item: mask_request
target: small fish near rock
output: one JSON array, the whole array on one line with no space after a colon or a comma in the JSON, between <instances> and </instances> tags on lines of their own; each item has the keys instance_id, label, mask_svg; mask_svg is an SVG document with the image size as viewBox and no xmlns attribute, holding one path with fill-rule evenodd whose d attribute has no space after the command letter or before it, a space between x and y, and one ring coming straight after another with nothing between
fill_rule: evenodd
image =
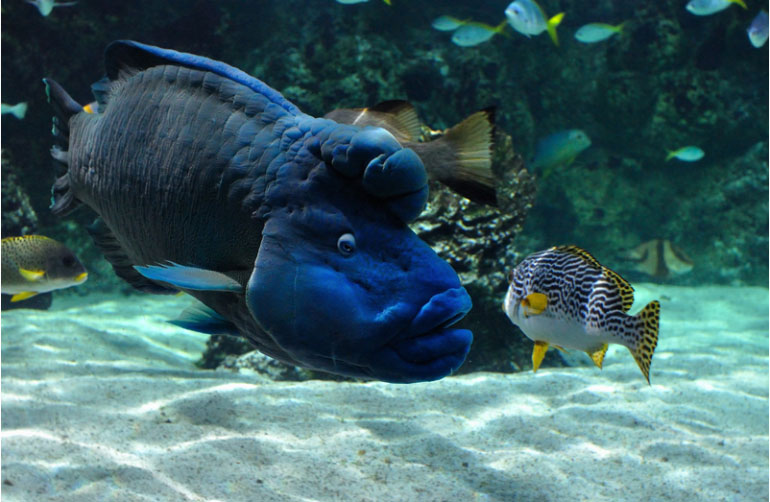
<instances>
[{"instance_id":1,"label":"small fish near rock","mask_svg":"<svg viewBox=\"0 0 770 502\"><path fill-rule=\"evenodd\" d=\"M90 114L53 80L43 79L55 113L53 157L67 169L53 186L53 213L62 216L84 204L99 216L88 230L119 276L140 290L161 294L188 293L204 304L173 323L202 333L242 335L264 353L289 364L340 375L402 383L437 380L455 372L464 361L472 341L471 331L453 327L471 309L471 300L454 270L407 227L424 209L428 196L428 179L422 160L384 128L347 125L307 115L262 81L222 62L130 41L110 43L105 54L106 79L93 88L99 104Z\"/></svg>"},{"instance_id":2,"label":"small fish near rock","mask_svg":"<svg viewBox=\"0 0 770 502\"><path fill-rule=\"evenodd\" d=\"M681 249L668 240L659 238L644 242L629 251L622 257L637 271L656 278L664 279L676 275L686 274L692 270L694 266L692 259Z\"/></svg>"},{"instance_id":3,"label":"small fish near rock","mask_svg":"<svg viewBox=\"0 0 770 502\"><path fill-rule=\"evenodd\" d=\"M513 29L529 38L540 34L546 30L554 44L558 46L559 42L556 28L562 22L564 15L563 11L550 18L548 18L543 10L535 0L516 0L508 5L505 11L506 18Z\"/></svg>"},{"instance_id":4,"label":"small fish near rock","mask_svg":"<svg viewBox=\"0 0 770 502\"><path fill-rule=\"evenodd\" d=\"M503 309L508 317L529 338L535 342L532 358L533 370L537 371L550 344L562 349L567 348L586 352L598 368L602 367L604 357L610 343L623 345L629 349L648 383L651 360L658 340L660 305L658 301L652 301L634 316L628 314L634 300L632 286L618 274L603 266L588 252L576 246L558 246L529 255L512 271Z\"/></svg>"},{"instance_id":5,"label":"small fish near rock","mask_svg":"<svg viewBox=\"0 0 770 502\"><path fill-rule=\"evenodd\" d=\"M13 295L10 302L19 302L40 294L81 284L86 281L88 275L84 266L72 251L62 243L48 237L37 235L2 238L0 252L2 264L1 278L3 294Z\"/></svg>"},{"instance_id":6,"label":"small fish near rock","mask_svg":"<svg viewBox=\"0 0 770 502\"><path fill-rule=\"evenodd\" d=\"M617 25L612 25L604 23L590 23L580 27L576 32L574 36L576 40L586 44L595 43L606 40L611 37L622 32L625 23L621 23Z\"/></svg>"},{"instance_id":7,"label":"small fish near rock","mask_svg":"<svg viewBox=\"0 0 770 502\"><path fill-rule=\"evenodd\" d=\"M744 10L748 8L743 0L690 0L686 6L686 10L695 15L702 16L711 15L726 9L734 4L741 6Z\"/></svg>"}]
</instances>

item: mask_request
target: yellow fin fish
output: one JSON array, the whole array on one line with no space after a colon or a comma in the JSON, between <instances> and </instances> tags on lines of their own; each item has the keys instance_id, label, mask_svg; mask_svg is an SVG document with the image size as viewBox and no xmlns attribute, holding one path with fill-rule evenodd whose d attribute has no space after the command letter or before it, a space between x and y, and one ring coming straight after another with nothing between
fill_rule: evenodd
<instances>
[{"instance_id":1,"label":"yellow fin fish","mask_svg":"<svg viewBox=\"0 0 770 502\"><path fill-rule=\"evenodd\" d=\"M12 295L11 302L17 302L30 298L38 294L68 287L83 283L87 278L86 269L70 249L61 243L47 237L36 235L3 238L1 243L2 279L2 293Z\"/></svg>"},{"instance_id":2,"label":"yellow fin fish","mask_svg":"<svg viewBox=\"0 0 770 502\"><path fill-rule=\"evenodd\" d=\"M527 337L535 342L533 353L533 369L537 370L550 345L579 350L587 353L597 367L601 368L609 344L619 344L628 348L648 383L651 360L658 340L660 305L658 301L652 301L634 316L627 313L633 302L633 289L627 281L611 270L603 266L588 252L576 246L558 246L529 255L514 269L504 303L504 310L511 321L519 327Z\"/></svg>"}]
</instances>

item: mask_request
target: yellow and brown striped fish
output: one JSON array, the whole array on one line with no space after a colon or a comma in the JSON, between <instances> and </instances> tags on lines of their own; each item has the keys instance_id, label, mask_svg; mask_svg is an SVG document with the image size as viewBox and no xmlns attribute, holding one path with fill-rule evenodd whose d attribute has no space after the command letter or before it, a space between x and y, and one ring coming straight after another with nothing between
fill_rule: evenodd
<instances>
[{"instance_id":1,"label":"yellow and brown striped fish","mask_svg":"<svg viewBox=\"0 0 770 502\"><path fill-rule=\"evenodd\" d=\"M588 252L576 246L558 246L529 255L511 273L509 287L503 307L510 320L520 328L526 336L535 342L533 354L533 370L537 370L550 344L560 348L570 348L586 352L600 369L609 343L619 344L628 348L648 382L651 361L658 337L660 305L658 301L652 301L635 315L627 314L634 301L632 286L618 274L603 266Z\"/></svg>"}]
</instances>

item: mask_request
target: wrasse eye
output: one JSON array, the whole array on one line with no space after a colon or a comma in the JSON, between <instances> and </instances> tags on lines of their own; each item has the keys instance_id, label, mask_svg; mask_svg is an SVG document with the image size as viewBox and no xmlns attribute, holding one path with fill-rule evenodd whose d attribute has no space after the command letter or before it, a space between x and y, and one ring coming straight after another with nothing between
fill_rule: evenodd
<instances>
[{"instance_id":1,"label":"wrasse eye","mask_svg":"<svg viewBox=\"0 0 770 502\"><path fill-rule=\"evenodd\" d=\"M337 246L340 253L344 256L350 256L355 252L356 248L356 243L355 238L352 233L348 233L341 235L337 242Z\"/></svg>"}]
</instances>

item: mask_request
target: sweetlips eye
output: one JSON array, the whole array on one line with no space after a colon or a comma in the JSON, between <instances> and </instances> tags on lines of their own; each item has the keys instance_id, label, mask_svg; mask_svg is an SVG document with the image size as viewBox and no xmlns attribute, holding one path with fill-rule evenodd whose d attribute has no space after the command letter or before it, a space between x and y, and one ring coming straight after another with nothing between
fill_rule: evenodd
<instances>
[{"instance_id":1,"label":"sweetlips eye","mask_svg":"<svg viewBox=\"0 0 770 502\"><path fill-rule=\"evenodd\" d=\"M337 247L340 253L344 256L350 256L355 252L356 248L356 244L355 237L350 233L346 233L339 237L337 243Z\"/></svg>"},{"instance_id":2,"label":"sweetlips eye","mask_svg":"<svg viewBox=\"0 0 770 502\"><path fill-rule=\"evenodd\" d=\"M69 255L65 255L62 259L62 264L67 268L71 267L75 265L75 261L74 257Z\"/></svg>"}]
</instances>

